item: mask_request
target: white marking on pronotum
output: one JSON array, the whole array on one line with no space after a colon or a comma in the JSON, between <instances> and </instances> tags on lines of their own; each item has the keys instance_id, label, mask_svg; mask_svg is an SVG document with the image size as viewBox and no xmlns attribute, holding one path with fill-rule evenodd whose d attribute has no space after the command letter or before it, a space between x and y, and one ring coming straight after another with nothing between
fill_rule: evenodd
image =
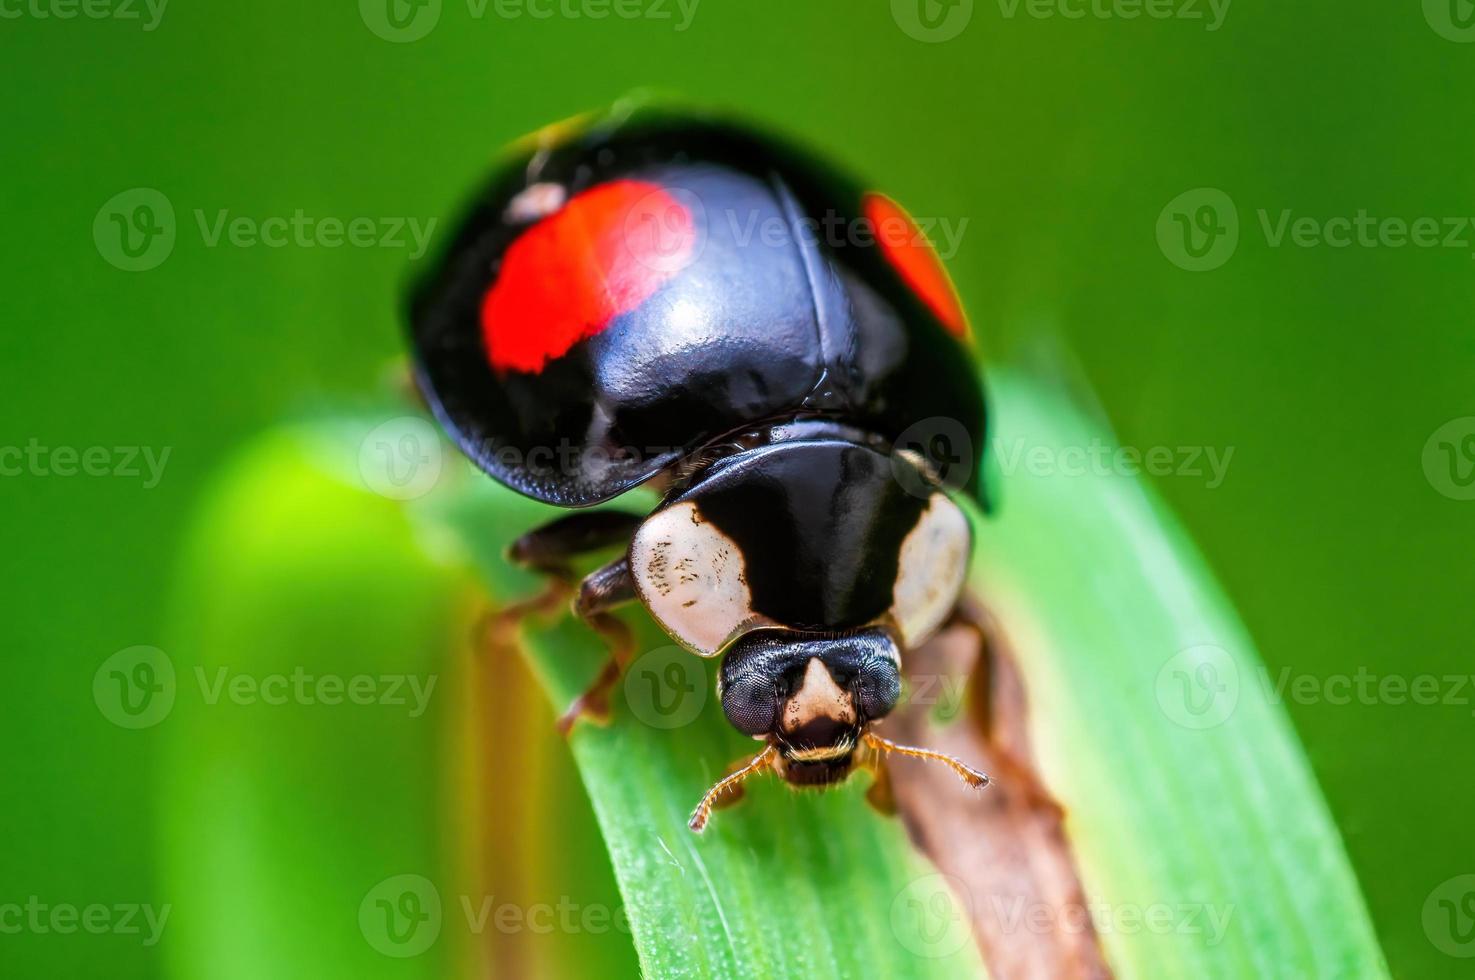
<instances>
[{"instance_id":1,"label":"white marking on pronotum","mask_svg":"<svg viewBox=\"0 0 1475 980\"><path fill-rule=\"evenodd\" d=\"M689 501L673 505L649 517L635 534L630 551L631 568L641 599L661 626L682 644L703 656L714 656L734 638L763 620L754 612L743 557L736 543L702 517L695 503Z\"/></svg>"},{"instance_id":2,"label":"white marking on pronotum","mask_svg":"<svg viewBox=\"0 0 1475 980\"><path fill-rule=\"evenodd\" d=\"M971 542L971 532L964 514L958 506L941 494L934 494L919 520L904 540L901 548L891 610L907 648L915 649L943 624L960 597L966 579Z\"/></svg>"}]
</instances>

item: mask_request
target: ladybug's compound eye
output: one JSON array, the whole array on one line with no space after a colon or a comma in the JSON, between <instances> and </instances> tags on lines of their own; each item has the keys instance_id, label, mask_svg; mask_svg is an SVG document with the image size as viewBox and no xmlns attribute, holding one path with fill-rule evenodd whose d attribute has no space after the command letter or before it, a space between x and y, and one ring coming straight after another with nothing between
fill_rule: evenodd
<instances>
[{"instance_id":1,"label":"ladybug's compound eye","mask_svg":"<svg viewBox=\"0 0 1475 980\"><path fill-rule=\"evenodd\" d=\"M724 714L735 728L746 735L761 737L775 730L781 706L791 692L788 677L796 665L805 661L809 655L786 634L766 631L748 633L726 652L719 675L719 691Z\"/></svg>"},{"instance_id":2,"label":"ladybug's compound eye","mask_svg":"<svg viewBox=\"0 0 1475 980\"><path fill-rule=\"evenodd\" d=\"M971 533L966 517L958 506L940 492L930 497L928 506L904 540L900 551L891 612L906 647L914 649L941 627L960 597L966 578L971 547Z\"/></svg>"},{"instance_id":3,"label":"ladybug's compound eye","mask_svg":"<svg viewBox=\"0 0 1475 980\"><path fill-rule=\"evenodd\" d=\"M898 667L888 659L874 658L866 661L861 668L854 682L857 706L865 719L874 720L887 716L894 708L900 696L901 686Z\"/></svg>"},{"instance_id":4,"label":"ladybug's compound eye","mask_svg":"<svg viewBox=\"0 0 1475 980\"><path fill-rule=\"evenodd\" d=\"M731 683L724 684L721 699L723 711L728 720L738 731L751 736L761 736L770 732L775 726L780 698L778 688L773 677L756 670L751 670L741 674Z\"/></svg>"},{"instance_id":5,"label":"ladybug's compound eye","mask_svg":"<svg viewBox=\"0 0 1475 980\"><path fill-rule=\"evenodd\" d=\"M714 656L740 635L766 622L753 611L743 554L737 544L703 516L694 502L686 501L653 513L642 525L632 540L629 563L641 599L664 630L685 646L702 656Z\"/></svg>"}]
</instances>

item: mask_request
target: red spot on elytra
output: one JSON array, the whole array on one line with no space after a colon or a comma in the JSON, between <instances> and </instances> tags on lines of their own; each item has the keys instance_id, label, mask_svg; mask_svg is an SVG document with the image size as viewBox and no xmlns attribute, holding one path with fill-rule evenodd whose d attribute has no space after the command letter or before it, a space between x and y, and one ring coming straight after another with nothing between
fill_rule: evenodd
<instances>
[{"instance_id":1,"label":"red spot on elytra","mask_svg":"<svg viewBox=\"0 0 1475 980\"><path fill-rule=\"evenodd\" d=\"M695 249L696 231L692 213L669 191L654 183L620 179L590 189L571 198L561 209L529 228L506 249L497 279L484 296L481 313L484 340L491 366L498 371L540 372L549 361L562 357L579 341L602 332L617 317L636 308L687 265Z\"/></svg>"},{"instance_id":2,"label":"red spot on elytra","mask_svg":"<svg viewBox=\"0 0 1475 980\"><path fill-rule=\"evenodd\" d=\"M950 333L960 338L966 337L968 330L966 318L951 280L935 250L903 208L884 194L872 192L865 195L863 202L864 214L889 263L894 267L915 294L919 296Z\"/></svg>"}]
</instances>

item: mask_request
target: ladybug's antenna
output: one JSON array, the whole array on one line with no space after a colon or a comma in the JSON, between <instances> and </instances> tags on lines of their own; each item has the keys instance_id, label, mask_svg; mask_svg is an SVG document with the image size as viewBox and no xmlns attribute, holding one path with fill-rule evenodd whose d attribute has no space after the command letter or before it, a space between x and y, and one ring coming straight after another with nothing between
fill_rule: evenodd
<instances>
[{"instance_id":1,"label":"ladybug's antenna","mask_svg":"<svg viewBox=\"0 0 1475 980\"><path fill-rule=\"evenodd\" d=\"M692 814L688 826L694 832L701 833L704 829L714 805L723 793L749 776L771 768L776 751L773 745L769 745L740 768L720 780L708 790Z\"/></svg>"},{"instance_id":2,"label":"ladybug's antenna","mask_svg":"<svg viewBox=\"0 0 1475 980\"><path fill-rule=\"evenodd\" d=\"M898 744L871 732L866 732L862 737L866 743L879 754L891 753L939 761L951 767L971 788L984 788L990 781L990 777L952 757L932 750Z\"/></svg>"}]
</instances>

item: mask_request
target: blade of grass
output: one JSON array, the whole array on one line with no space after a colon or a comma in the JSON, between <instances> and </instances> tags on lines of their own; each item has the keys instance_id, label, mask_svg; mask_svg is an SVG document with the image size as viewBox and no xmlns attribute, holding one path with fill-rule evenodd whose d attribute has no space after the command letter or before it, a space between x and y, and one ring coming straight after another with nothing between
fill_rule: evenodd
<instances>
[{"instance_id":1,"label":"blade of grass","mask_svg":"<svg viewBox=\"0 0 1475 980\"><path fill-rule=\"evenodd\" d=\"M1049 480L1014 471L1002 481L1000 515L980 525L976 581L1012 647L1030 703L1030 731L1047 786L1067 809L1067 837L1083 876L1088 908L1044 909L1045 916L1082 915L1094 920L1111 967L1122 976L1386 975L1386 969L1335 829L1283 713L1245 684L1227 717L1206 727L1196 711L1223 710L1180 699L1205 663L1249 678L1259 662L1232 610L1184 534L1140 479L1121 476ZM896 825L875 816L859 799L861 780L823 795L797 794L760 782L740 809L719 813L705 838L692 838L683 825L700 791L754 745L727 730L710 694L693 719L675 730L663 729L652 699L665 688L711 692L711 666L667 653L668 641L637 615L641 649L610 729L580 728L571 741L626 896L644 971L650 976L857 974L940 975L981 970L965 930L940 928L964 914L1006 914L1010 895L969 894L965 868L942 888ZM1066 450L1111 441L1057 393L1007 373L995 380L995 413L1003 422L1001 446L1022 438L1059 461ZM483 483L430 508L459 534L485 576L506 586L501 550L517 534L550 515L547 510ZM592 676L601 654L588 632L566 620L528 631L528 651L556 706L567 704ZM1034 929L1027 918L1002 924L1015 931Z\"/></svg>"},{"instance_id":2,"label":"blade of grass","mask_svg":"<svg viewBox=\"0 0 1475 980\"><path fill-rule=\"evenodd\" d=\"M1337 831L1249 635L1179 525L1103 430L1046 385L1003 371L990 379L999 428L997 461L1015 460L1004 480L999 518L980 523L974 580L1007 637L1029 693L1032 735L1046 782L1068 810L1067 827L1090 896L1106 919L1101 939L1119 976L1386 976L1386 967ZM1107 464L1088 463L1094 445ZM1026 463L1035 452L1043 465Z\"/></svg>"},{"instance_id":3,"label":"blade of grass","mask_svg":"<svg viewBox=\"0 0 1475 980\"><path fill-rule=\"evenodd\" d=\"M1066 807L1069 839L1110 965L1121 976L1281 974L1383 976L1386 972L1339 841L1284 716L1255 680L1258 661L1235 615L1181 531L1139 480L1120 476L1055 478L1016 468L1004 476L999 516L980 523L975 581L1007 638L1027 692L1032 750L1050 790ZM983 969L967 916L1011 914L1012 895L969 894L970 868L949 866L946 844L937 858L947 878L912 845L899 821L876 816L863 802L864 777L826 794L798 794L758 779L739 808L719 811L702 838L684 827L692 805L730 761L755 750L724 723L712 692L713 665L677 650L637 611L630 614L642 652L626 677L610 728L580 726L569 742L614 866L645 975L979 976ZM232 477L187 573L198 580L186 618L207 661L267 666L310 657L346 673L354 661L406 665L399 601L420 595L408 619L437 636L458 614L436 597L469 559L494 595L523 594L535 584L500 558L509 540L555 513L478 478L453 480L406 508L339 481L328 493L311 459L355 454L363 432L325 425L291 437ZM458 796L445 782L478 778L455 760L480 733L458 724L455 739L417 742L403 765L356 780L345 774L371 746L393 745L404 733L306 723L262 736L259 717L214 707L187 726L171 827L181 894L202 918L265 907L280 933L262 945L253 931L217 921L182 941L179 963L230 976L213 957L224 948L251 965L285 962L308 944L325 971L360 968L362 936L334 918L323 935L322 908L356 904L378 839L389 833L426 865L457 881L474 858L444 844L444 811ZM1105 436L1055 393L1007 373L993 380L1002 444L1043 445L1053 458ZM527 658L553 706L563 708L593 676L604 654L599 640L566 617L527 630ZM299 848L270 818L305 804L370 815L368 826L334 839L331 822L306 835L320 851ZM451 940L419 961L369 960L375 973L402 975L415 963L437 975L467 962ZM376 814L367 785L416 802ZM570 819L557 810L546 813L544 837L557 841ZM581 867L597 860L570 840L567 861ZM538 778L526 772L505 794L528 793ZM1206 664L1236 680L1231 690L1199 670ZM313 514L329 523L327 533L312 532ZM960 819L952 838L977 831ZM1027 916L1005 928L1031 930Z\"/></svg>"}]
</instances>

